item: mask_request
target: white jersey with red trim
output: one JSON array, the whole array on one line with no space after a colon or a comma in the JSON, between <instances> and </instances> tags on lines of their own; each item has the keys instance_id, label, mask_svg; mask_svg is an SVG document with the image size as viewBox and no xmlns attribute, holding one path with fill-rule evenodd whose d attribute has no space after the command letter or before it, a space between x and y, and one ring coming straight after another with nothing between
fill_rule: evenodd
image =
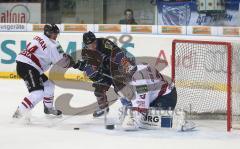
<instances>
[{"instance_id":1,"label":"white jersey with red trim","mask_svg":"<svg viewBox=\"0 0 240 149\"><path fill-rule=\"evenodd\" d=\"M173 83L170 83L166 81L163 77L158 71L158 70L151 66L146 64L140 64L142 65L137 65L137 69L132 76L131 80L132 81L128 83L133 87L135 94L134 98L132 99L131 100L133 107L143 108L145 109L149 108L150 103L154 101L158 96L162 96L170 93L174 85Z\"/></svg>"},{"instance_id":2,"label":"white jersey with red trim","mask_svg":"<svg viewBox=\"0 0 240 149\"><path fill-rule=\"evenodd\" d=\"M49 38L43 34L41 34L36 36L35 36L31 42L27 44L26 50L23 51L17 56L16 61L17 61L29 64L30 65L37 69L41 73L42 73L48 70L52 64L55 64L64 57L63 56L64 53L60 44L56 41Z\"/></svg>"}]
</instances>

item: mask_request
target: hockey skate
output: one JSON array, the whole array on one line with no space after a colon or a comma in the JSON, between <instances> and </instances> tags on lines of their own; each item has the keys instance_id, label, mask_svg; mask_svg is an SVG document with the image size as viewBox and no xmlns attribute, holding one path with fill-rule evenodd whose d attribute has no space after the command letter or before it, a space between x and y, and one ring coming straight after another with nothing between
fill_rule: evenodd
<instances>
[{"instance_id":1,"label":"hockey skate","mask_svg":"<svg viewBox=\"0 0 240 149\"><path fill-rule=\"evenodd\" d=\"M99 108L93 112L93 117L96 118L101 116L104 115L105 109L101 109ZM106 110L107 114L109 112L109 108L107 106Z\"/></svg>"},{"instance_id":2,"label":"hockey skate","mask_svg":"<svg viewBox=\"0 0 240 149\"><path fill-rule=\"evenodd\" d=\"M190 131L196 128L196 126L194 122L190 121L185 121L183 125L182 123L181 129L178 131Z\"/></svg>"},{"instance_id":3,"label":"hockey skate","mask_svg":"<svg viewBox=\"0 0 240 149\"><path fill-rule=\"evenodd\" d=\"M54 107L50 108L49 108L44 105L44 113L49 116L52 117L62 117L62 111L55 109Z\"/></svg>"},{"instance_id":4,"label":"hockey skate","mask_svg":"<svg viewBox=\"0 0 240 149\"><path fill-rule=\"evenodd\" d=\"M12 117L12 118L19 119L23 117L23 115L19 110L19 108L17 108L17 109L14 113Z\"/></svg>"},{"instance_id":5,"label":"hockey skate","mask_svg":"<svg viewBox=\"0 0 240 149\"><path fill-rule=\"evenodd\" d=\"M17 109L12 116L12 117L14 120L14 122L19 121L17 120L23 119L24 123L26 124L30 124L31 120L31 114L29 109L28 109L23 112L20 111L18 107Z\"/></svg>"}]
</instances>

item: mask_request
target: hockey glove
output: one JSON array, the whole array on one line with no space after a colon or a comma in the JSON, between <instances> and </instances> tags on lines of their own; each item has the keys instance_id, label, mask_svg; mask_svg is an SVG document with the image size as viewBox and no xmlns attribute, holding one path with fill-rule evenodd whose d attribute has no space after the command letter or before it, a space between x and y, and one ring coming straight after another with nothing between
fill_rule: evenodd
<instances>
[{"instance_id":1,"label":"hockey glove","mask_svg":"<svg viewBox=\"0 0 240 149\"><path fill-rule=\"evenodd\" d=\"M78 69L82 71L83 71L86 64L86 61L82 60L78 60L77 63L76 62L73 66L74 69Z\"/></svg>"}]
</instances>

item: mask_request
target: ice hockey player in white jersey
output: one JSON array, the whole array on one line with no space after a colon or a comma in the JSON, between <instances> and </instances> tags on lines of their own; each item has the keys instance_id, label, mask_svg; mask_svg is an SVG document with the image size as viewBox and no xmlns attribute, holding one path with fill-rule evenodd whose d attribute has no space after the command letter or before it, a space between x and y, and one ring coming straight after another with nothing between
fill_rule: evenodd
<instances>
[{"instance_id":1,"label":"ice hockey player in white jersey","mask_svg":"<svg viewBox=\"0 0 240 149\"><path fill-rule=\"evenodd\" d=\"M20 118L24 116L24 114L33 109L36 104L43 100L44 106L44 113L49 115L58 116L63 113L59 110L58 110L53 107L54 91L55 86L53 82L49 80L47 76L43 73L49 69L52 64L56 64L62 67L67 68L71 67L74 63L72 57L64 53L60 44L56 40L57 37L60 31L56 24L46 24L44 27L44 33L38 35L34 37L32 41L28 43L26 49L19 54L16 59L16 70L18 75L24 80L29 92L19 104L16 111L13 115L13 118Z\"/></svg>"},{"instance_id":2,"label":"ice hockey player in white jersey","mask_svg":"<svg viewBox=\"0 0 240 149\"><path fill-rule=\"evenodd\" d=\"M126 86L118 93L122 96L121 100L123 107L121 110L120 121L121 119L122 127L126 130L135 130L139 128L149 129L165 127L170 128L175 128L181 131L191 130L195 127L193 123L185 120L185 113L181 110L176 110L175 108L177 101L177 94L175 86L172 81L166 81L164 77L159 73L157 69L147 64L143 64L135 65L135 63L130 61L127 59L123 59L121 63L123 68L123 72L126 76Z\"/></svg>"}]
</instances>

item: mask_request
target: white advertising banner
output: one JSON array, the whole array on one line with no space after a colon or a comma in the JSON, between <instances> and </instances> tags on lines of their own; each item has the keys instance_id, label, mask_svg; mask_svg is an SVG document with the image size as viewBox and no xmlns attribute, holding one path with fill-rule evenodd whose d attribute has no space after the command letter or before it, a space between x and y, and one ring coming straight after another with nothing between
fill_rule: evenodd
<instances>
[{"instance_id":1,"label":"white advertising banner","mask_svg":"<svg viewBox=\"0 0 240 149\"><path fill-rule=\"evenodd\" d=\"M127 49L131 54L135 56L138 62L145 62L149 63L153 65L165 75L171 76L171 59L172 41L175 39L201 40L206 40L211 41L215 40L222 41L229 41L231 42L240 40L236 37L225 37L193 36L159 35L134 34L116 34L96 33L96 37L105 37L117 43L119 47ZM0 32L0 73L7 72L15 72L15 59L18 53L22 50L24 50L28 42L32 39L35 34L41 34L38 32ZM58 39L62 46L64 51L70 54L73 53L82 48L82 33L61 33ZM77 73L73 70L69 70L68 73ZM79 57L76 58L79 59ZM79 71L76 72L79 73Z\"/></svg>"},{"instance_id":2,"label":"white advertising banner","mask_svg":"<svg viewBox=\"0 0 240 149\"><path fill-rule=\"evenodd\" d=\"M26 32L27 30L27 24L19 23L0 23L0 31L3 32Z\"/></svg>"},{"instance_id":3,"label":"white advertising banner","mask_svg":"<svg viewBox=\"0 0 240 149\"><path fill-rule=\"evenodd\" d=\"M0 23L41 23L41 3L0 3Z\"/></svg>"}]
</instances>

